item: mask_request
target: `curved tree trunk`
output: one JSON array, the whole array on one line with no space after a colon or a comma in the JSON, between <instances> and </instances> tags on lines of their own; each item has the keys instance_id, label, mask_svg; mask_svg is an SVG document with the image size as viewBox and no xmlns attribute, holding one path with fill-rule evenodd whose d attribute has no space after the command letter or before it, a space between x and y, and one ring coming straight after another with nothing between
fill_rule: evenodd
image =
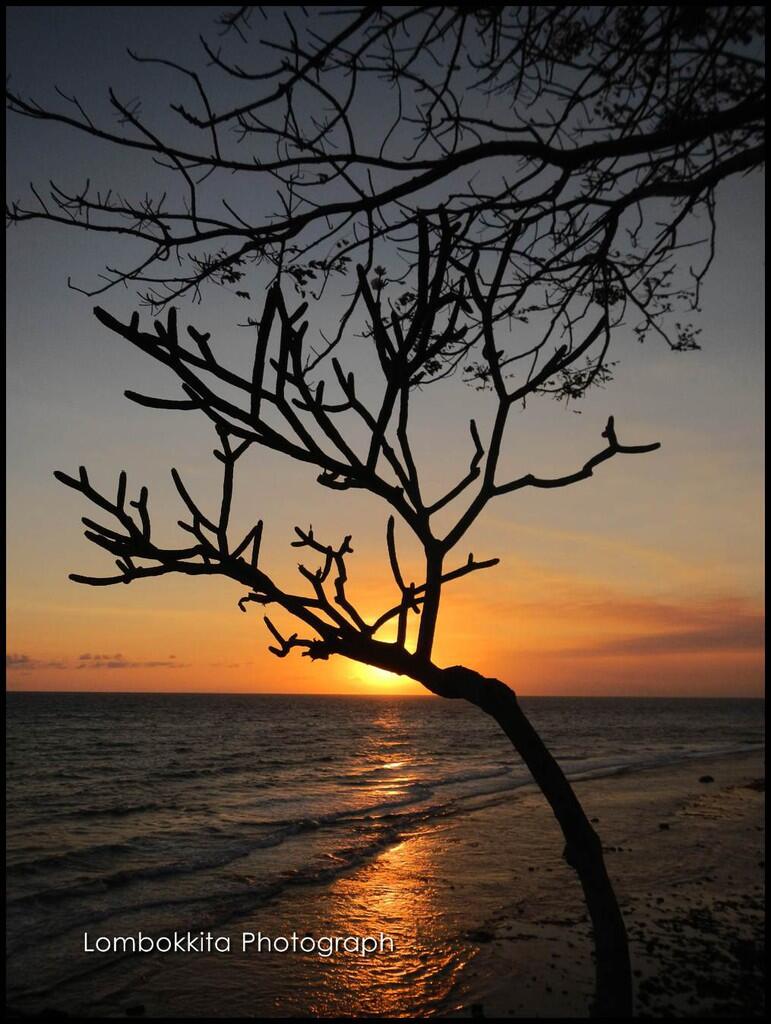
<instances>
[{"instance_id":1,"label":"curved tree trunk","mask_svg":"<svg viewBox=\"0 0 771 1024\"><path fill-rule=\"evenodd\" d=\"M579 876L593 928L596 958L596 989L593 1016L623 1018L633 1016L633 998L631 968L626 930L618 902L604 863L601 840L591 825L573 789L559 766L522 710L514 693L501 683L502 690L488 711L501 726L524 761L550 805L565 837L564 858Z\"/></svg>"},{"instance_id":2,"label":"curved tree trunk","mask_svg":"<svg viewBox=\"0 0 771 1024\"><path fill-rule=\"evenodd\" d=\"M463 697L481 708L498 722L522 758L549 803L565 837L564 859L578 873L592 924L596 958L596 990L592 1016L610 1018L628 1018L633 1014L633 990L627 933L620 908L605 866L600 838L592 827L573 789L559 766L522 710L514 692L498 679L489 679L463 667L435 671L440 675L423 681L435 692L445 696ZM446 685L449 681L451 692L447 692Z\"/></svg>"}]
</instances>

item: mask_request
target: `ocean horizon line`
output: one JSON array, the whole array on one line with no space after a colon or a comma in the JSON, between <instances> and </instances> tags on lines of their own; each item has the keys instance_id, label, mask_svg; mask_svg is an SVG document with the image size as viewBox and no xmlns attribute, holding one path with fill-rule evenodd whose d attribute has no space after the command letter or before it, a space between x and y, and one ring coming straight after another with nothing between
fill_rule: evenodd
<instances>
[{"instance_id":1,"label":"ocean horizon line","mask_svg":"<svg viewBox=\"0 0 771 1024\"><path fill-rule=\"evenodd\" d=\"M265 697L362 698L429 699L437 695L429 693L360 692L266 691L194 690L190 691L176 690L110 690L88 689L69 690L53 689L5 689L6 696L13 694L38 695L55 695L150 696L216 696ZM545 700L684 700L750 700L765 701L765 695L741 694L619 694L537 694L517 692L517 698Z\"/></svg>"}]
</instances>

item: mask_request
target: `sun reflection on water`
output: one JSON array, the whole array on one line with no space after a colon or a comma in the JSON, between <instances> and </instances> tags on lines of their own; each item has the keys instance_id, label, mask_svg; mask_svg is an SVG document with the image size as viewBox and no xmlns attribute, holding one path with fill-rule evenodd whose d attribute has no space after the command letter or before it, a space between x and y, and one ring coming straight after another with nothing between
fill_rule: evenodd
<instances>
[{"instance_id":1,"label":"sun reflection on water","mask_svg":"<svg viewBox=\"0 0 771 1024\"><path fill-rule=\"evenodd\" d=\"M363 1016L407 1017L439 1010L447 1001L473 952L457 941L455 910L448 905L447 888L438 871L434 858L437 849L436 836L419 832L385 851L365 869L337 879L331 888L329 907L333 915L329 923L330 933L379 936L381 932L393 938L394 950L365 957L338 958L308 1012L320 1016L339 1014Z\"/></svg>"},{"instance_id":2,"label":"sun reflection on water","mask_svg":"<svg viewBox=\"0 0 771 1024\"><path fill-rule=\"evenodd\" d=\"M320 923L328 934L391 937L394 949L366 957L342 956L321 964L307 1009L309 1015L406 1017L440 1013L459 1000L460 976L476 949L461 937L464 930L463 912L442 858L446 852L442 825L426 826L419 820L371 861L334 879L326 895ZM415 787L423 774L419 755L406 756L411 744L412 717L409 706L390 702L374 711L369 729L358 738L355 751L356 771L354 784L361 785L365 804L381 806L375 816L387 842L390 803L393 809L420 799ZM373 670L372 678L394 679L391 675Z\"/></svg>"}]
</instances>

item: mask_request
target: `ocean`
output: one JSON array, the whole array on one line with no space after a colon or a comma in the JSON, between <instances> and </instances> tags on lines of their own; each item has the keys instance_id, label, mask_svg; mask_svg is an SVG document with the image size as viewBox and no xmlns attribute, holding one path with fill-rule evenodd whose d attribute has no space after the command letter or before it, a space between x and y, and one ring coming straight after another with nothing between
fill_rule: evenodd
<instances>
[{"instance_id":1,"label":"ocean","mask_svg":"<svg viewBox=\"0 0 771 1024\"><path fill-rule=\"evenodd\" d=\"M342 923L381 932L384 921L397 931L414 912L405 896L388 898L374 873L340 917L341 883L412 836L440 836L447 821L484 805L505 805L532 787L527 771L495 723L470 705L430 698L234 695L10 693L7 698L7 884L8 1002L26 1011L56 1006L70 1012L118 1012L156 973L168 971L169 957L83 954L83 937L221 931L243 921L310 932ZM522 698L522 705L571 779L610 776L713 755L757 749L763 745L764 702L740 699ZM416 953L408 969L415 1013L444 1005L468 960L462 944L435 908L421 922L430 954ZM254 1012L303 1010L324 1015L331 968L321 977L311 958L300 957L289 967L253 982ZM368 978L369 989L404 984L405 964ZM429 878L425 864L415 866L414 876ZM480 880L479 900L493 898ZM480 835L479 843L495 844L495 835Z\"/></svg>"}]
</instances>

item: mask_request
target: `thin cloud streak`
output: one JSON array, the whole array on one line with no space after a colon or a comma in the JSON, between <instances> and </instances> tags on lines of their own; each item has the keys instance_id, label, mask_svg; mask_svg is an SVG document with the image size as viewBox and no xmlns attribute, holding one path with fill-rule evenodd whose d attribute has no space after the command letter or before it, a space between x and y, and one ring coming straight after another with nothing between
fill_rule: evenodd
<instances>
[{"instance_id":1,"label":"thin cloud streak","mask_svg":"<svg viewBox=\"0 0 771 1024\"><path fill-rule=\"evenodd\" d=\"M85 653L80 655L75 662L66 660L47 660L35 658L23 653L8 653L6 657L6 668L10 671L28 671L45 669L66 670L97 670L154 669L159 668L166 669L189 668L191 664L177 661L175 655L167 659L133 661L125 658L122 654L110 655Z\"/></svg>"},{"instance_id":2,"label":"thin cloud streak","mask_svg":"<svg viewBox=\"0 0 771 1024\"><path fill-rule=\"evenodd\" d=\"M762 651L764 639L764 622L762 616L701 630L690 630L672 633L632 636L605 641L593 647L564 649L553 652L557 656L588 657L639 656L656 656L676 654L725 653L744 651Z\"/></svg>"},{"instance_id":3,"label":"thin cloud streak","mask_svg":"<svg viewBox=\"0 0 771 1024\"><path fill-rule=\"evenodd\" d=\"M10 670L25 671L44 669L63 669L68 667L67 663L63 661L38 659L22 653L8 653L6 656L6 669Z\"/></svg>"}]
</instances>

